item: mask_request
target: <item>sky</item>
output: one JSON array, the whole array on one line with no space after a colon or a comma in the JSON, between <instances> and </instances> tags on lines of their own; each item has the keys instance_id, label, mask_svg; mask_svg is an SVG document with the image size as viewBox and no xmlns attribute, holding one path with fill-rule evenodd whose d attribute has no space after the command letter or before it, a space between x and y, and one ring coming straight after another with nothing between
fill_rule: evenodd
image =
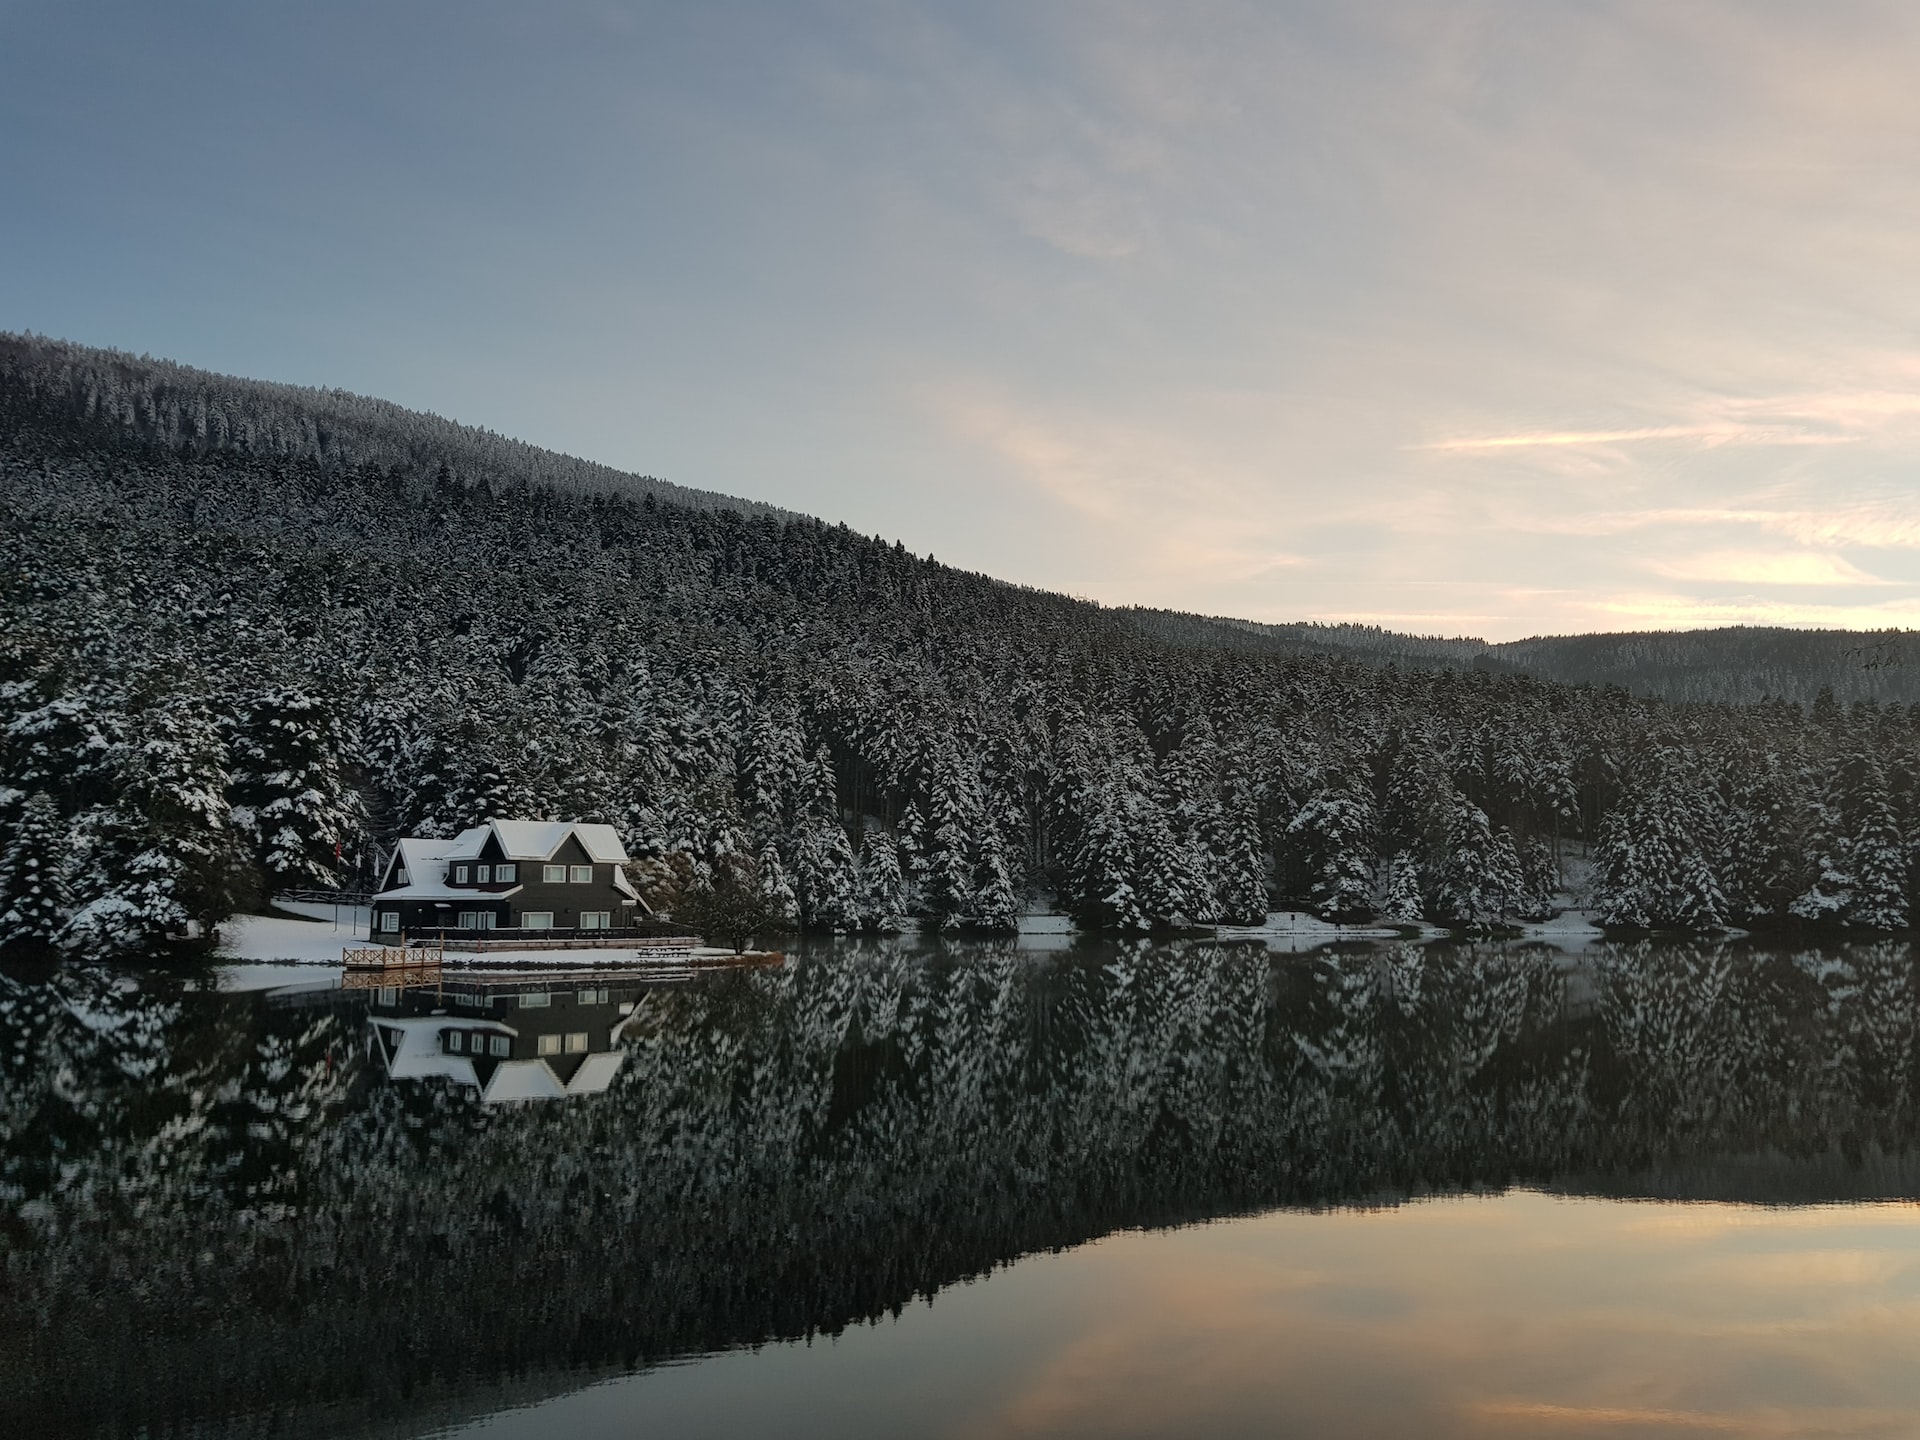
<instances>
[{"instance_id":1,"label":"sky","mask_svg":"<svg viewBox=\"0 0 1920 1440\"><path fill-rule=\"evenodd\" d=\"M1920 5L1658 0L887 3L393 0L320 4L0 0L0 327L163 356L223 372L365 392L631 470L839 520L967 569L1102 600L1270 620L1346 620L1481 637L1733 624L1920 625Z\"/></svg>"}]
</instances>

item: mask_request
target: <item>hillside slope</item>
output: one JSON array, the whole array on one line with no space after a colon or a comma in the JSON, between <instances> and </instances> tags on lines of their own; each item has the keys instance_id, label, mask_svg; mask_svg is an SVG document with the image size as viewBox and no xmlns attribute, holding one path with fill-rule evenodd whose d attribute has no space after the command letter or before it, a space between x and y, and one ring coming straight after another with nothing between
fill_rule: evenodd
<instances>
[{"instance_id":1,"label":"hillside slope","mask_svg":"<svg viewBox=\"0 0 1920 1440\"><path fill-rule=\"evenodd\" d=\"M148 948L273 886L367 878L376 849L400 833L447 833L491 813L601 820L619 827L635 855L677 860L681 877L738 876L798 923L825 928L1008 928L1024 903L1060 904L1089 924L1124 929L1259 918L1275 903L1477 925L1549 910L1561 837L1598 845L1606 915L1621 924L1906 923L1920 784L1913 720L1904 708L1669 706L1623 694L1459 668L1458 642L1419 642L1436 666L1386 665L1398 636L1153 618L962 573L835 525L627 484L560 483L561 456L473 474L459 446L441 463L408 418L335 446L324 396L239 382L204 444L168 370L30 344L0 352L0 724L0 937L111 950ZM86 404L84 375L117 375L113 403Z\"/></svg>"}]
</instances>

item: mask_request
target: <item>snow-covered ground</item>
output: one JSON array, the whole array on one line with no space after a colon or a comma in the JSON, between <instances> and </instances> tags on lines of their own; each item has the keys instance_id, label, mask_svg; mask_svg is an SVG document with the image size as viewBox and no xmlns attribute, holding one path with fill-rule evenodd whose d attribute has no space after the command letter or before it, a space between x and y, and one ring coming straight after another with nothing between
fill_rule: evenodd
<instances>
[{"instance_id":1,"label":"snow-covered ground","mask_svg":"<svg viewBox=\"0 0 1920 1440\"><path fill-rule=\"evenodd\" d=\"M368 944L369 908L276 900L275 906L291 915L238 916L223 924L218 958L226 961L342 968L343 949ZM481 954L447 953L446 965L581 968L657 962L659 957L649 951L598 948L573 950L496 950ZM695 948L695 956L718 956L732 952L713 948ZM244 965L229 965L225 973L238 973Z\"/></svg>"},{"instance_id":2,"label":"snow-covered ground","mask_svg":"<svg viewBox=\"0 0 1920 1440\"><path fill-rule=\"evenodd\" d=\"M340 966L344 946L366 943L365 907L342 907L342 919L336 924L331 919L331 907L301 906L304 911L326 910L328 918L297 919L282 915L239 915L222 924L219 956L230 959Z\"/></svg>"}]
</instances>

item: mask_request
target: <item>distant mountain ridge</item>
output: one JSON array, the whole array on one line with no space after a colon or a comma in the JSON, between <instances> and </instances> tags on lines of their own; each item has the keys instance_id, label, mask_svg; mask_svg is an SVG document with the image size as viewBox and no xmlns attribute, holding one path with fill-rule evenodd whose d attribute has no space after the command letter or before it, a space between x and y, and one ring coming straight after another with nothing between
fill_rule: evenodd
<instances>
[{"instance_id":1,"label":"distant mountain ridge","mask_svg":"<svg viewBox=\"0 0 1920 1440\"><path fill-rule=\"evenodd\" d=\"M1136 607L1119 612L1140 630L1168 643L1209 649L1326 657L1401 668L1479 670L1571 684L1616 685L1633 693L1680 702L1754 703L1768 698L1807 704L1828 688L1838 702L1920 703L1920 631L1893 629L1870 631L1739 626L1687 631L1624 632L1534 637L1496 644L1476 637L1420 636L1354 623L1265 623Z\"/></svg>"},{"instance_id":2,"label":"distant mountain ridge","mask_svg":"<svg viewBox=\"0 0 1920 1440\"><path fill-rule=\"evenodd\" d=\"M223 375L160 359L0 331L0 381L56 413L123 433L126 438L193 456L221 452L312 461L334 471L369 466L427 479L443 473L464 484L496 491L528 485L584 494L623 493L636 498L648 493L693 510L733 509L748 515L796 518L777 506L679 485L527 444L488 430L340 389L296 386Z\"/></svg>"},{"instance_id":3,"label":"distant mountain ridge","mask_svg":"<svg viewBox=\"0 0 1920 1440\"><path fill-rule=\"evenodd\" d=\"M53 411L135 442L191 456L223 452L313 462L334 471L366 466L496 491L533 486L581 494L652 495L693 510L727 510L784 520L806 518L767 503L684 486L534 446L490 431L352 392L236 378L165 360L0 331L0 380ZM1667 700L1745 703L1772 698L1806 703L1827 687L1839 701L1920 702L1920 632L1897 630L1866 632L1740 626L1706 630L1543 636L1496 644L1480 638L1413 635L1357 623L1269 623L1143 607L1120 607L1118 616L1159 641L1185 647L1321 657L1418 669L1480 669L1575 684L1609 684Z\"/></svg>"}]
</instances>

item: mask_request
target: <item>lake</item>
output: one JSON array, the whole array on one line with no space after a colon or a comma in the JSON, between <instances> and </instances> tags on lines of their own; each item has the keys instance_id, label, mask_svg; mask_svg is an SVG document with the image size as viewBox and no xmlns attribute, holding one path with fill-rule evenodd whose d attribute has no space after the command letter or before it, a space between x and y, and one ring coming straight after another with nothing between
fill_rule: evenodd
<instances>
[{"instance_id":1,"label":"lake","mask_svg":"<svg viewBox=\"0 0 1920 1440\"><path fill-rule=\"evenodd\" d=\"M233 992L211 971L161 975L83 966L0 975L1 1433L26 1435L667 1436L1904 1436L1920 1433L1920 1195L1914 950L1907 945L1355 946L1284 956L1255 946L871 942L814 943L783 968L675 979L506 977L351 991L289 967L282 987Z\"/></svg>"}]
</instances>

